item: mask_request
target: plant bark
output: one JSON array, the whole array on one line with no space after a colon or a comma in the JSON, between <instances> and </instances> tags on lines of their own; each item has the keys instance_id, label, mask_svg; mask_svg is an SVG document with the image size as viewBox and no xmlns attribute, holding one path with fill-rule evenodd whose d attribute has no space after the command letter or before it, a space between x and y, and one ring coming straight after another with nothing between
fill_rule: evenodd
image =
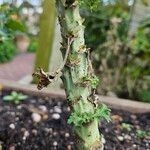
<instances>
[{"instance_id":1,"label":"plant bark","mask_svg":"<svg viewBox=\"0 0 150 150\"><path fill-rule=\"evenodd\" d=\"M61 42L62 46L61 49L63 57L65 58L65 54L67 50L67 47L71 47L70 48L68 56L67 61L62 71L62 79L64 84L68 102L72 109L72 113L76 112L80 115L82 116L82 114L94 113L96 107L91 100L89 100L91 95L93 94L93 89L91 85L88 80L82 80L87 77L92 75L92 73L89 60L88 50L85 45L84 32L83 20L80 15L79 12L79 8L78 1L74 0L56 0L56 4L58 12L58 16L61 27L62 43ZM76 144L77 142L77 148L80 150L102 150L103 148L102 138L99 132L98 125L98 119L94 118L92 121L86 122L81 125L82 126L74 125L74 129L77 139ZM67 41L69 40L70 42Z\"/></svg>"}]
</instances>

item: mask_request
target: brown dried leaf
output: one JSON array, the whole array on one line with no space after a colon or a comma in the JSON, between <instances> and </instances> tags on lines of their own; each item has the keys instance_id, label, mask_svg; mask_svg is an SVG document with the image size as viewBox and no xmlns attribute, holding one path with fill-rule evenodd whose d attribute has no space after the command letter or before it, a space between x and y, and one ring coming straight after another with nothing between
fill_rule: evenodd
<instances>
[{"instance_id":1,"label":"brown dried leaf","mask_svg":"<svg viewBox=\"0 0 150 150\"><path fill-rule=\"evenodd\" d=\"M37 88L40 90L45 87L46 87L54 80L55 76L56 75L50 75L47 73L43 71L44 70L40 68L36 71L38 72L33 73L33 76L38 78L38 84Z\"/></svg>"}]
</instances>

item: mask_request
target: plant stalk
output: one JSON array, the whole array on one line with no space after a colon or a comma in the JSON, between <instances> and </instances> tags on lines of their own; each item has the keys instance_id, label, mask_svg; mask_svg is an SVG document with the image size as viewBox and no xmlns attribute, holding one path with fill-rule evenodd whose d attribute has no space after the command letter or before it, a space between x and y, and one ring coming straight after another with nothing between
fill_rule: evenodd
<instances>
[{"instance_id":1,"label":"plant stalk","mask_svg":"<svg viewBox=\"0 0 150 150\"><path fill-rule=\"evenodd\" d=\"M89 50L85 45L84 33L83 18L81 18L79 11L79 6L78 1L74 0L56 0L56 4L58 13L59 22L61 26L62 45L61 50L62 54L65 60L65 55L68 47L71 47L70 48L66 63L62 71L62 79L64 84L67 97L67 100L72 110L72 114L77 114L80 116L93 113L94 115L95 107L96 107L93 103L94 100L89 100L91 96L93 93L93 88L91 83L87 78L91 77L93 74L91 70L91 65L89 62L89 57L88 52ZM98 125L98 120L99 119L95 118L89 121L87 119L84 123L80 124L76 124L74 125L74 129L76 136L76 142L78 150L103 150L103 147L102 138L99 132ZM70 40L73 42L68 42L68 40Z\"/></svg>"},{"instance_id":2,"label":"plant stalk","mask_svg":"<svg viewBox=\"0 0 150 150\"><path fill-rule=\"evenodd\" d=\"M40 67L40 68L44 68L42 69L47 72L49 69L49 65L50 59L52 52L54 36L55 26L56 13L55 6L55 0L44 0L43 3L43 12L40 17L40 30L38 42L39 43L38 48L36 54L35 65L34 70L35 70Z\"/></svg>"}]
</instances>

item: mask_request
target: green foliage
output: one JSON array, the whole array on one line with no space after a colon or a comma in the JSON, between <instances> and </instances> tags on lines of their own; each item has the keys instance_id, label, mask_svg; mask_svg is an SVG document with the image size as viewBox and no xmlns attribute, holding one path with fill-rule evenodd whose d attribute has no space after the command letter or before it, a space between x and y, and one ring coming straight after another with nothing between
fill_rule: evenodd
<instances>
[{"instance_id":1,"label":"green foliage","mask_svg":"<svg viewBox=\"0 0 150 150\"><path fill-rule=\"evenodd\" d=\"M28 47L28 51L31 52L36 52L36 51L38 47L38 42L35 40L31 40L31 41Z\"/></svg>"},{"instance_id":2,"label":"green foliage","mask_svg":"<svg viewBox=\"0 0 150 150\"><path fill-rule=\"evenodd\" d=\"M3 101L14 102L12 103L18 104L28 98L28 96L26 95L21 94L23 93L18 93L14 91L12 91L10 95L7 95L3 97Z\"/></svg>"},{"instance_id":3,"label":"green foliage","mask_svg":"<svg viewBox=\"0 0 150 150\"><path fill-rule=\"evenodd\" d=\"M150 65L150 35L149 37L150 31L150 18L145 18L141 23L135 36L131 41L130 43L130 47L132 51L129 62L128 68L127 75L130 76L130 80L135 81L130 83L132 88L130 91L131 91L133 96L137 98L139 100L146 102L150 102L150 69L149 71Z\"/></svg>"},{"instance_id":4,"label":"green foliage","mask_svg":"<svg viewBox=\"0 0 150 150\"><path fill-rule=\"evenodd\" d=\"M150 41L150 18L146 18L146 20L144 20L141 24L141 25L138 30L136 34L131 43L132 49L133 47L133 51L135 54L142 53L150 53L150 43L149 45Z\"/></svg>"},{"instance_id":5,"label":"green foliage","mask_svg":"<svg viewBox=\"0 0 150 150\"><path fill-rule=\"evenodd\" d=\"M25 28L24 24L21 24L23 23L18 20L8 19L5 25L5 27L13 31L16 31L25 32Z\"/></svg>"},{"instance_id":6,"label":"green foliage","mask_svg":"<svg viewBox=\"0 0 150 150\"><path fill-rule=\"evenodd\" d=\"M5 41L1 42L0 43L0 63L2 63L7 62L7 61L12 59L14 56L16 52L16 47L15 47L13 42L10 40L7 41L6 39Z\"/></svg>"},{"instance_id":7,"label":"green foliage","mask_svg":"<svg viewBox=\"0 0 150 150\"><path fill-rule=\"evenodd\" d=\"M142 90L144 91L140 91L138 94L138 96L141 101L150 103L150 90Z\"/></svg>"},{"instance_id":8,"label":"green foliage","mask_svg":"<svg viewBox=\"0 0 150 150\"><path fill-rule=\"evenodd\" d=\"M119 34L122 40L127 34L128 24L129 16L129 12L128 14L129 7L126 5L121 5L119 1L112 3L114 4L106 5L104 1L99 1L99 4L94 12L92 12L86 9L85 8L81 10L81 14L85 19L85 36L87 47L89 47L93 49L94 50L96 50L99 45L105 42L107 38L107 31L111 29L111 28L115 26L111 23L111 19L115 17L121 19L121 23L120 21L117 31L118 30L117 34Z\"/></svg>"},{"instance_id":9,"label":"green foliage","mask_svg":"<svg viewBox=\"0 0 150 150\"><path fill-rule=\"evenodd\" d=\"M0 6L0 22L1 20L0 27L0 41L6 40L9 39L13 39L15 35L19 32L25 32L26 28L24 24L22 22L19 17L19 13L20 9L14 6L11 6L7 3L5 3Z\"/></svg>"},{"instance_id":10,"label":"green foliage","mask_svg":"<svg viewBox=\"0 0 150 150\"><path fill-rule=\"evenodd\" d=\"M92 11L96 10L100 2L100 0L79 0L79 4L83 7L90 9Z\"/></svg>"},{"instance_id":11,"label":"green foliage","mask_svg":"<svg viewBox=\"0 0 150 150\"><path fill-rule=\"evenodd\" d=\"M98 90L100 94L106 94L110 92L114 93L120 97L149 102L150 98L149 96L150 94L149 78L150 72L149 67L150 69L150 18L147 18L141 22L141 24L137 32L133 38L128 41L128 32L130 17L130 7L127 2L113 1L108 1L107 5L104 1L101 1L96 11L92 12L86 9L82 9L81 13L85 20L85 27L86 25L85 34L87 46L93 48L93 63L98 75L100 74L102 81L102 83Z\"/></svg>"},{"instance_id":12,"label":"green foliage","mask_svg":"<svg viewBox=\"0 0 150 150\"><path fill-rule=\"evenodd\" d=\"M121 125L122 128L128 130L126 131L131 131L133 127L131 124L123 123Z\"/></svg>"},{"instance_id":13,"label":"green foliage","mask_svg":"<svg viewBox=\"0 0 150 150\"><path fill-rule=\"evenodd\" d=\"M144 137L149 136L150 138L150 132L142 130L137 130L136 132L136 136L140 138L146 138Z\"/></svg>"},{"instance_id":14,"label":"green foliage","mask_svg":"<svg viewBox=\"0 0 150 150\"><path fill-rule=\"evenodd\" d=\"M69 65L73 66L78 65L78 64L80 61L79 57L78 59L78 54L76 53L71 53L73 54L69 54L68 61Z\"/></svg>"},{"instance_id":15,"label":"green foliage","mask_svg":"<svg viewBox=\"0 0 150 150\"><path fill-rule=\"evenodd\" d=\"M83 83L81 84L86 84L84 85L89 84L90 84L90 86L94 89L96 89L97 85L98 87L99 82L99 78L97 76L93 75L94 76L87 76L83 77L81 82Z\"/></svg>"},{"instance_id":16,"label":"green foliage","mask_svg":"<svg viewBox=\"0 0 150 150\"><path fill-rule=\"evenodd\" d=\"M17 33L18 34L20 32L24 32L26 28L25 27L21 20L19 18L19 8L18 8L14 6L10 6L9 4L5 3L1 5L0 6L0 62L5 62L13 58L13 57L15 53L15 46L13 42L14 39Z\"/></svg>"},{"instance_id":17,"label":"green foliage","mask_svg":"<svg viewBox=\"0 0 150 150\"><path fill-rule=\"evenodd\" d=\"M92 76L91 80L90 78L91 82L91 87L94 89L96 89L97 85L98 87L99 82L99 78L98 77L94 75L95 76Z\"/></svg>"},{"instance_id":18,"label":"green foliage","mask_svg":"<svg viewBox=\"0 0 150 150\"><path fill-rule=\"evenodd\" d=\"M95 115L95 117L101 120L102 119L104 119L108 122L112 121L111 120L110 116L110 112L111 110L106 106L108 105L103 104L97 108L94 115Z\"/></svg>"},{"instance_id":19,"label":"green foliage","mask_svg":"<svg viewBox=\"0 0 150 150\"><path fill-rule=\"evenodd\" d=\"M91 113L83 113L81 114L77 112L73 112L69 118L68 121L69 124L74 124L76 126L82 126L84 124L89 122L93 120L93 114Z\"/></svg>"},{"instance_id":20,"label":"green foliage","mask_svg":"<svg viewBox=\"0 0 150 150\"><path fill-rule=\"evenodd\" d=\"M69 125L70 124L74 124L76 126L82 126L84 124L88 123L92 121L96 118L97 119L104 119L109 122L110 120L110 110L106 105L102 104L102 105L97 108L96 108L94 113L90 112L86 112L81 114L80 113L76 111L72 113L68 120Z\"/></svg>"}]
</instances>

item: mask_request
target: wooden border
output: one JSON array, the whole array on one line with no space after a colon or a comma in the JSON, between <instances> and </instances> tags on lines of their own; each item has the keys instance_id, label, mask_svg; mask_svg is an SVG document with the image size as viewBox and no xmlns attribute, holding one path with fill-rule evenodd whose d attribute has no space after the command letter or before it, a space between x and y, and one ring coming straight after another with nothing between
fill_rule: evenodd
<instances>
[{"instance_id":1,"label":"wooden border","mask_svg":"<svg viewBox=\"0 0 150 150\"><path fill-rule=\"evenodd\" d=\"M150 104L148 103L139 102L131 100L126 99L122 99L113 97L103 96L99 96L101 102L106 104L111 108L119 110L127 111L133 113L150 113ZM30 94L40 96L49 96L49 97L65 99L66 98L64 90L62 90L51 89L45 88L45 89L38 91L35 85L25 85L12 81L11 81L0 79L0 84L3 88L4 89L12 89L17 91L21 91L27 94Z\"/></svg>"}]
</instances>

